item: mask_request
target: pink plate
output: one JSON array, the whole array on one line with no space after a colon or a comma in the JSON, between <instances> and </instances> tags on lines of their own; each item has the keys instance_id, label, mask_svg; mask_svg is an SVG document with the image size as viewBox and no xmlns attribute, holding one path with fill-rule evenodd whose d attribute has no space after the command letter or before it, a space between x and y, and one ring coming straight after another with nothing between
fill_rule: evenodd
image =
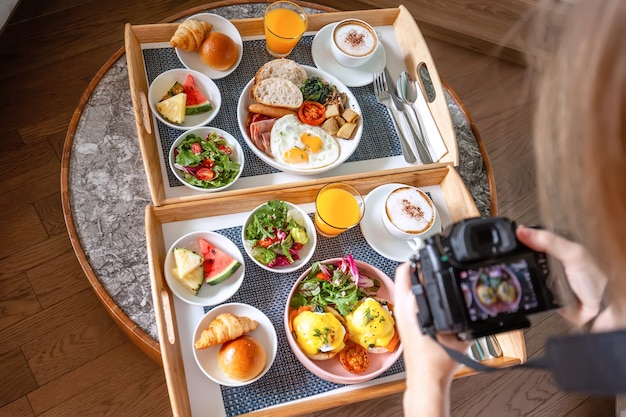
<instances>
[{"instance_id":1,"label":"pink plate","mask_svg":"<svg viewBox=\"0 0 626 417\"><path fill-rule=\"evenodd\" d=\"M368 369L361 373L353 374L344 369L340 363L338 354L329 360L311 360L301 351L289 329L289 308L290 302L300 282L307 276L311 269L310 266L298 279L292 289L287 300L284 317L284 324L288 342L296 357L310 372L323 379L337 384L354 384L368 381L378 376L390 368L401 356L403 348L401 342L394 352L375 354L369 353L370 363ZM369 277L376 279L382 284L376 296L394 303L394 283L388 276L378 269L364 262L356 260L357 266L360 272ZM340 262L341 257L320 261L325 264L336 264Z\"/></svg>"}]
</instances>

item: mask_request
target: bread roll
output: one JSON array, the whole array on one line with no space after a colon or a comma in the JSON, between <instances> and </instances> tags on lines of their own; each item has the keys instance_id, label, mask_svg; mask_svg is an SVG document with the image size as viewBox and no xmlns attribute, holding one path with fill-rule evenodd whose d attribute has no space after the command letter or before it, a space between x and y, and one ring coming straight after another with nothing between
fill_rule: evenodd
<instances>
[{"instance_id":1,"label":"bread roll","mask_svg":"<svg viewBox=\"0 0 626 417\"><path fill-rule=\"evenodd\" d=\"M218 363L223 372L230 378L239 381L247 381L252 379L259 375L265 367L266 363L266 353L260 342L255 338L247 334L236 339L227 342L222 345L218 353Z\"/></svg>"},{"instance_id":2,"label":"bread roll","mask_svg":"<svg viewBox=\"0 0 626 417\"><path fill-rule=\"evenodd\" d=\"M283 78L267 78L253 85L251 89L251 95L253 99L259 103L270 106L283 107L290 109L297 109L302 105L303 99L302 93L299 88L292 82Z\"/></svg>"},{"instance_id":3,"label":"bread roll","mask_svg":"<svg viewBox=\"0 0 626 417\"><path fill-rule=\"evenodd\" d=\"M221 32L212 31L208 35L198 50L201 59L204 63L215 70L224 71L232 67L238 59L238 45L227 35Z\"/></svg>"},{"instance_id":4,"label":"bread roll","mask_svg":"<svg viewBox=\"0 0 626 417\"><path fill-rule=\"evenodd\" d=\"M302 86L308 77L304 68L294 61L284 58L280 58L268 62L259 68L255 76L255 83L259 83L263 80L270 78L283 78L288 80L295 84L298 87Z\"/></svg>"}]
</instances>

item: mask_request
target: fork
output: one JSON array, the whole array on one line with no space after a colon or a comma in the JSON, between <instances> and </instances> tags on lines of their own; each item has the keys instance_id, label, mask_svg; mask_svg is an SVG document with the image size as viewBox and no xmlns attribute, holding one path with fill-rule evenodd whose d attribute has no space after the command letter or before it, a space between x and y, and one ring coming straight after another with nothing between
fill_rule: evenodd
<instances>
[{"instance_id":1,"label":"fork","mask_svg":"<svg viewBox=\"0 0 626 417\"><path fill-rule=\"evenodd\" d=\"M401 122L397 115L392 107L392 100L389 91L386 78L384 72L379 72L374 74L373 79L374 92L377 101L389 109L396 127L396 130L400 139L400 143L404 158L407 163L415 163L417 160L401 127Z\"/></svg>"}]
</instances>

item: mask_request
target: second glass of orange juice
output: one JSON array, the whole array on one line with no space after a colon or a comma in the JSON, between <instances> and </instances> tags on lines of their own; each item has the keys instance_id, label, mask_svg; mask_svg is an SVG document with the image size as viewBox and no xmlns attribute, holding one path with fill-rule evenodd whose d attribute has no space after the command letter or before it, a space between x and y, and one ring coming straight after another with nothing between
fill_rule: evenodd
<instances>
[{"instance_id":1,"label":"second glass of orange juice","mask_svg":"<svg viewBox=\"0 0 626 417\"><path fill-rule=\"evenodd\" d=\"M318 233L325 237L333 237L357 225L360 221L364 212L364 202L360 193L353 187L344 183L330 183L321 188L316 197L315 202L315 225Z\"/></svg>"},{"instance_id":2,"label":"second glass of orange juice","mask_svg":"<svg viewBox=\"0 0 626 417\"><path fill-rule=\"evenodd\" d=\"M294 3L289 1L278 1L269 5L266 9L264 15L264 22L266 43L268 52L273 56L277 58L285 57L289 55L304 33L307 29L308 21L307 15L301 7Z\"/></svg>"}]
</instances>

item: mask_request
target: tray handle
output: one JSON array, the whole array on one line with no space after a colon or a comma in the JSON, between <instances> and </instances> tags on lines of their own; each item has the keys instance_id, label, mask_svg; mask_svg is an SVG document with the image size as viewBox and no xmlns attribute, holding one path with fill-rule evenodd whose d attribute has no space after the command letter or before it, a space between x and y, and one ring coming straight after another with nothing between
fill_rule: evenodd
<instances>
[{"instance_id":1,"label":"tray handle","mask_svg":"<svg viewBox=\"0 0 626 417\"><path fill-rule=\"evenodd\" d=\"M161 298L161 302L163 317L165 324L168 342L173 346L176 342L175 327L174 321L172 316L171 299L168 293L165 289L161 289L160 294Z\"/></svg>"},{"instance_id":2,"label":"tray handle","mask_svg":"<svg viewBox=\"0 0 626 417\"><path fill-rule=\"evenodd\" d=\"M139 94L141 109L142 119L143 125L148 134L152 133L152 125L150 119L150 113L148 101L145 93L142 90Z\"/></svg>"}]
</instances>

